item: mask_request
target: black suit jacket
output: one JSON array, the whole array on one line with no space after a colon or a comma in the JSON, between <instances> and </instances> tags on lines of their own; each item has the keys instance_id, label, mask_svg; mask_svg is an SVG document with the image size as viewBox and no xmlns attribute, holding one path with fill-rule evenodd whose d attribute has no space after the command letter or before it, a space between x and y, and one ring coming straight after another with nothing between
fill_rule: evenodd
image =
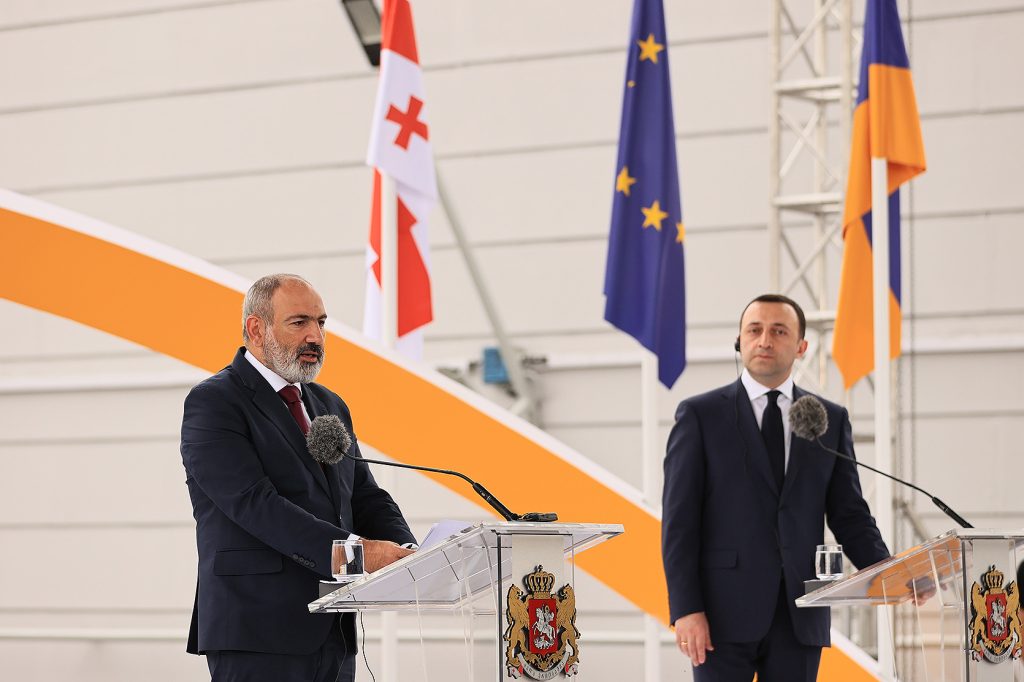
<instances>
[{"instance_id":1,"label":"black suit jacket","mask_svg":"<svg viewBox=\"0 0 1024 682\"><path fill-rule=\"evenodd\" d=\"M662 545L672 622L686 614L703 611L708 617L712 642L754 642L768 634L779 593L780 581L784 580L796 636L804 645L827 646L830 642L830 614L828 609L797 609L791 602L804 593L803 580L814 579L814 548L823 541L825 519L847 556L860 568L890 556L862 494L855 465L824 452L817 444L793 436L782 491L777 488L750 401L740 379L732 384L683 401L678 407L664 462ZM846 409L823 399L830 425L820 441L828 447L853 456L851 427ZM807 393L794 386L794 401Z\"/></svg>"},{"instance_id":2,"label":"black suit jacket","mask_svg":"<svg viewBox=\"0 0 1024 682\"><path fill-rule=\"evenodd\" d=\"M309 654L324 644L335 615L310 615L306 605L318 597L318 580L331 579L330 558L332 540L346 538L351 532L367 538L389 540L399 543L416 542L399 509L388 493L377 486L366 464L345 459L324 469L309 455L303 435L281 397L246 359L242 347L228 367L193 388L185 401L180 447L195 518L199 564L196 597L187 650L195 654L213 650L236 650L286 654ZM338 415L355 440L349 409L337 395L316 383L303 384L302 397L311 418L326 414ZM351 613L340 622L351 654L356 648ZM357 441L349 452L359 455Z\"/></svg>"}]
</instances>

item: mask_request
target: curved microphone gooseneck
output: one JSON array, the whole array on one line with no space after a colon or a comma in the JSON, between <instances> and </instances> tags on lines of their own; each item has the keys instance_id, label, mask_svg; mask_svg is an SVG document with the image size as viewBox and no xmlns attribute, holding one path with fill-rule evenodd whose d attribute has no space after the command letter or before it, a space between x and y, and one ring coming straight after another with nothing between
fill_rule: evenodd
<instances>
[{"instance_id":1,"label":"curved microphone gooseneck","mask_svg":"<svg viewBox=\"0 0 1024 682\"><path fill-rule=\"evenodd\" d=\"M469 483L475 492L507 521L534 522L550 522L557 521L557 514L532 512L520 515L511 511L482 485L458 471L357 457L349 453L353 440L344 425L336 415L322 415L313 419L307 436L308 449L315 460L333 465L344 457L355 461L448 475L458 477Z\"/></svg>"},{"instance_id":2,"label":"curved microphone gooseneck","mask_svg":"<svg viewBox=\"0 0 1024 682\"><path fill-rule=\"evenodd\" d=\"M853 457L829 448L820 441L820 437L827 431L828 425L827 413L821 402L813 396L805 395L794 402L790 409L789 420L793 435L816 443L824 450L834 456L854 463L915 490L929 497L933 503L949 517L965 529L974 527L967 521L940 499L915 484L908 482L860 461Z\"/></svg>"}]
</instances>

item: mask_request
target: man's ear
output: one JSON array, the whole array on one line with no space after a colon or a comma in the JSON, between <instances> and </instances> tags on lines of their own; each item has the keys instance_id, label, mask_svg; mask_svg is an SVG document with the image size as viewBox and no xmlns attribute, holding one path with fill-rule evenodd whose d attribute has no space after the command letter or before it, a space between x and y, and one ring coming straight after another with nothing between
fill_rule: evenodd
<instances>
[{"instance_id":1,"label":"man's ear","mask_svg":"<svg viewBox=\"0 0 1024 682\"><path fill-rule=\"evenodd\" d=\"M262 348L264 344L265 328L265 322L258 315L250 315L245 322L246 331L251 344L255 347Z\"/></svg>"},{"instance_id":2,"label":"man's ear","mask_svg":"<svg viewBox=\"0 0 1024 682\"><path fill-rule=\"evenodd\" d=\"M797 358L802 358L804 355L808 347L808 343L806 339L801 339L798 345L797 354Z\"/></svg>"}]
</instances>

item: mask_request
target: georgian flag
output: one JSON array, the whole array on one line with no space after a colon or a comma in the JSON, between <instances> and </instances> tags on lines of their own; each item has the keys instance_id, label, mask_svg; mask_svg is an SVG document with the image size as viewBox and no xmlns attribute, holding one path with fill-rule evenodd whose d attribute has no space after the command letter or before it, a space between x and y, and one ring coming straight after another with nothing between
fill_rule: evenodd
<instances>
[{"instance_id":1,"label":"georgian flag","mask_svg":"<svg viewBox=\"0 0 1024 682\"><path fill-rule=\"evenodd\" d=\"M380 76L366 163L374 168L373 199L369 243L367 251L367 281L364 317L364 333L373 338L380 338L381 306L380 253L381 247L380 170L395 179L397 192L398 244L398 350L407 356L418 358L422 355L422 327L432 320L427 219L438 197L422 79L413 27L411 7L408 0L384 0Z\"/></svg>"}]
</instances>

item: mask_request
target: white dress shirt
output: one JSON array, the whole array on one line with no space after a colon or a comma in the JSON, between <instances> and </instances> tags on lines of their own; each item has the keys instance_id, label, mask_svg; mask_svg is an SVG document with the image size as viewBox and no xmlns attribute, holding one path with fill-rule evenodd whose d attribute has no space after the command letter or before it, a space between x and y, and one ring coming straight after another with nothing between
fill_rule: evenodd
<instances>
[{"instance_id":1,"label":"white dress shirt","mask_svg":"<svg viewBox=\"0 0 1024 682\"><path fill-rule=\"evenodd\" d=\"M745 368L740 377L750 401L758 427L760 430L764 412L768 404L767 393L773 390L777 390L782 394L776 399L781 412L784 432L784 446L785 454L784 467L788 467L791 439L791 432L788 420L789 410L793 402L793 393L794 383L791 375L782 384L774 389L766 387L757 382Z\"/></svg>"}]
</instances>

